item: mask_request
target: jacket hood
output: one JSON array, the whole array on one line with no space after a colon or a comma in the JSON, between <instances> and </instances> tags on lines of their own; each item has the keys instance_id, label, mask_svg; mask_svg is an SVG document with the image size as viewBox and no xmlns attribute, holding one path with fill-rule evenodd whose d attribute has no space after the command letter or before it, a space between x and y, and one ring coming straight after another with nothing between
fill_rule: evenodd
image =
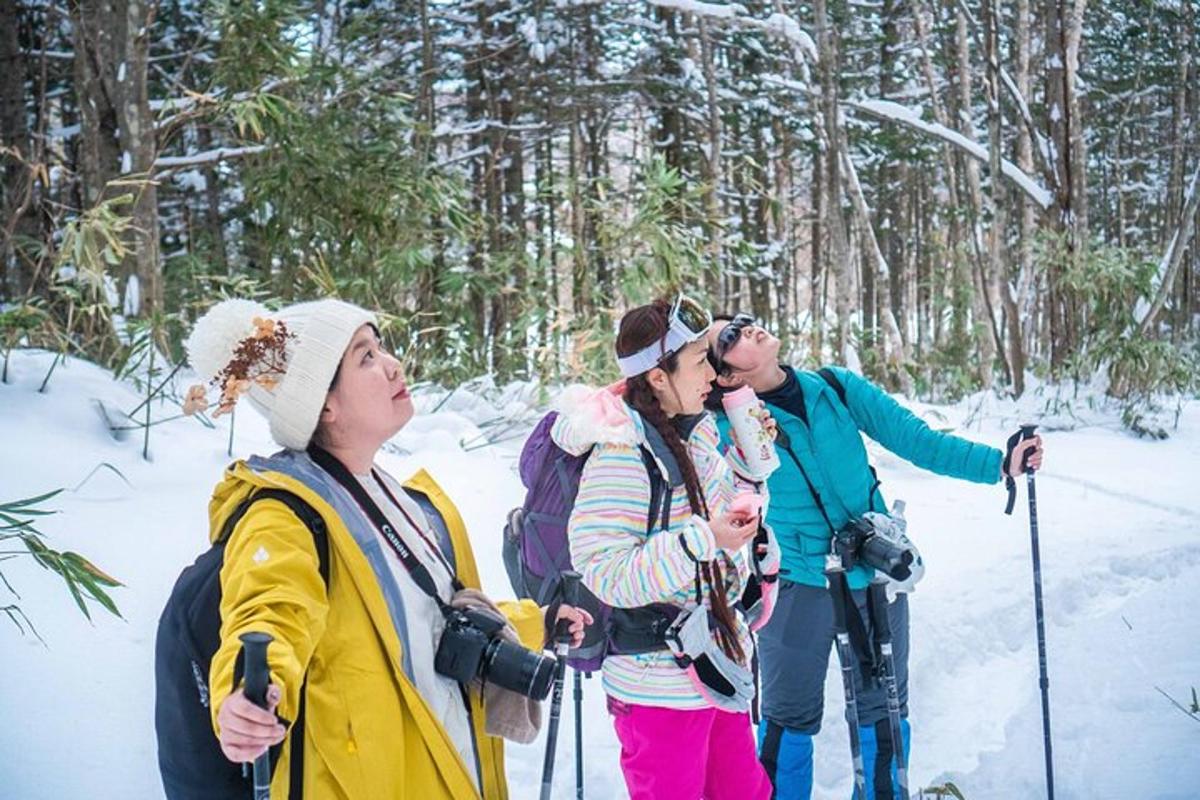
<instances>
[{"instance_id":1,"label":"jacket hood","mask_svg":"<svg viewBox=\"0 0 1200 800\"><path fill-rule=\"evenodd\" d=\"M557 404L558 417L551 431L551 437L556 445L572 455L581 455L597 444L621 444L636 446L644 441L643 424L640 416L623 400L624 380L615 384L598 389L581 385L570 386L564 391Z\"/></svg>"},{"instance_id":2,"label":"jacket hood","mask_svg":"<svg viewBox=\"0 0 1200 800\"><path fill-rule=\"evenodd\" d=\"M570 387L563 393L557 405L558 416L551 430L551 438L558 447L574 456L582 455L597 444L614 444L646 448L655 458L671 486L684 485L683 474L673 454L657 429L645 424L643 417L623 400L624 381L599 389L578 385ZM701 431L708 430L707 435L715 441L718 437L713 416L706 412L685 419L677 428L688 443Z\"/></svg>"}]
</instances>

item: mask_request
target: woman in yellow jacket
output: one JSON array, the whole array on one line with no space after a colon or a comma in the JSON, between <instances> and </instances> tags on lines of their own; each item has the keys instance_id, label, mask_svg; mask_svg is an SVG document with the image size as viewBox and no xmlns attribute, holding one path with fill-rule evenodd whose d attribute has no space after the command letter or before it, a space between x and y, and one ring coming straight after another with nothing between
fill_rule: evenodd
<instances>
[{"instance_id":1,"label":"woman in yellow jacket","mask_svg":"<svg viewBox=\"0 0 1200 800\"><path fill-rule=\"evenodd\" d=\"M286 449L269 458L252 458L229 467L209 506L214 541L232 514L252 493L267 488L291 491L320 514L328 535L328 585L322 575L312 532L282 502L268 498L252 504L230 533L221 570L221 641L208 677L214 728L227 758L246 763L283 741L273 773L272 796L318 798L506 798L501 732L519 739L538 724L534 702L494 686L462 685L434 670L434 656L445 625L442 608L478 604L500 611L509 622L505 635L537 650L546 639L543 611L530 601L493 605L479 592L479 575L462 520L451 501L423 470L401 485L374 463L379 448L412 418L413 408L398 361L381 348L374 316L362 309L333 299L297 304L274 314L248 300L219 303L198 322L186 345L192 365L221 389L220 413L244 397L267 417L273 438ZM251 704L237 685L239 636L252 630L270 634L268 710ZM555 617L569 619L577 641L590 619L584 611L563 607ZM436 598L404 563L406 548L433 581ZM290 785L293 775L302 780L302 791ZM194 388L192 405L205 402Z\"/></svg>"}]
</instances>

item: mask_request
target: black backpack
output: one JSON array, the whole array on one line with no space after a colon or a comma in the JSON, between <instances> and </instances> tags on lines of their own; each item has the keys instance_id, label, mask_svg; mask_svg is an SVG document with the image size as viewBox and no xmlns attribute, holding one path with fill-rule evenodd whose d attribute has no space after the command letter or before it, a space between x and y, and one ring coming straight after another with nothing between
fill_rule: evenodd
<instances>
[{"instance_id":1,"label":"black backpack","mask_svg":"<svg viewBox=\"0 0 1200 800\"><path fill-rule=\"evenodd\" d=\"M227 519L215 544L180 574L159 621L155 650L155 718L159 767L168 800L213 800L217 798L250 798L253 787L242 765L227 760L213 731L209 706L208 678L211 661L219 645L221 587L219 577L228 538L254 502L265 499L281 500L312 533L323 580L329 585L328 540L324 520L308 503L289 491L263 488L244 500ZM302 797L303 746L294 749L290 763L290 798ZM304 702L306 686L301 687L297 717L287 736L294 742L304 742ZM277 764L282 744L271 749L271 766ZM235 667L234 686L240 681L241 658Z\"/></svg>"}]
</instances>

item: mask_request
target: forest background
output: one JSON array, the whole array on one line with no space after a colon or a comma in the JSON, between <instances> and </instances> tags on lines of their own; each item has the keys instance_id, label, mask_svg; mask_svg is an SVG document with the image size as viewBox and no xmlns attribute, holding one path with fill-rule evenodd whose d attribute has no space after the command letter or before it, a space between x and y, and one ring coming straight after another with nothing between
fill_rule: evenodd
<instances>
[{"instance_id":1,"label":"forest background","mask_svg":"<svg viewBox=\"0 0 1200 800\"><path fill-rule=\"evenodd\" d=\"M5 169L0 214L0 335L5 355L23 345L84 357L158 386L181 361L180 342L199 313L224 296L256 297L270 304L334 295L384 312L387 342L404 354L414 379L450 385L478 376L556 383L609 377L615 317L631 305L683 288L721 310L751 312L780 334L795 364L844 363L911 397L942 402L985 388L1020 397L1030 382L1098 386L1124 408L1126 424L1141 433L1164 435L1163 399L1197 392L1200 257L1194 239L1200 196L1200 36L1196 0L828 0L731 3L537 0L438 2L67 0L0 0L0 128Z\"/></svg>"}]
</instances>

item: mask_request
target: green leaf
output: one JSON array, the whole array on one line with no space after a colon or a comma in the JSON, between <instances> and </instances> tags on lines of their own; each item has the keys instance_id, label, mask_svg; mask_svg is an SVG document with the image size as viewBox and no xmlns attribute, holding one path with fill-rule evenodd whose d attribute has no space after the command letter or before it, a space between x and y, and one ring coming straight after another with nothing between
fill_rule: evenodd
<instances>
[{"instance_id":1,"label":"green leaf","mask_svg":"<svg viewBox=\"0 0 1200 800\"><path fill-rule=\"evenodd\" d=\"M124 586L121 582L104 572L87 559L77 553L68 551L61 554L63 559L68 561L82 574L89 576L97 582L110 587L117 587Z\"/></svg>"},{"instance_id":2,"label":"green leaf","mask_svg":"<svg viewBox=\"0 0 1200 800\"><path fill-rule=\"evenodd\" d=\"M82 595L78 588L74 579L67 571L62 571L62 575L77 605L90 622L92 619Z\"/></svg>"},{"instance_id":3,"label":"green leaf","mask_svg":"<svg viewBox=\"0 0 1200 800\"><path fill-rule=\"evenodd\" d=\"M60 488L44 494L32 497L6 503L0 504L0 511L9 511L14 512L21 511L21 513L29 514L34 513L47 514L56 513L52 511L39 511L27 508L28 506L35 505L52 498L61 493L64 489Z\"/></svg>"}]
</instances>

